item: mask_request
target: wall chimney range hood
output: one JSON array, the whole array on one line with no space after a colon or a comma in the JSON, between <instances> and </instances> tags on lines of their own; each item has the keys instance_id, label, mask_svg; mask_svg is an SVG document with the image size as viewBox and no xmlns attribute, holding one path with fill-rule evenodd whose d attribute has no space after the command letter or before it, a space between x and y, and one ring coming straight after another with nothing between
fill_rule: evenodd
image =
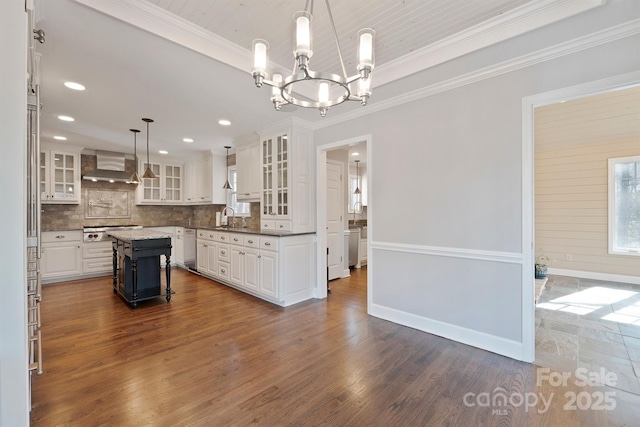
<instances>
[{"instance_id":1,"label":"wall chimney range hood","mask_svg":"<svg viewBox=\"0 0 640 427\"><path fill-rule=\"evenodd\" d=\"M132 174L125 172L125 154L116 152L96 150L97 166L95 170L88 173L83 176L83 180L116 182L129 182Z\"/></svg>"}]
</instances>

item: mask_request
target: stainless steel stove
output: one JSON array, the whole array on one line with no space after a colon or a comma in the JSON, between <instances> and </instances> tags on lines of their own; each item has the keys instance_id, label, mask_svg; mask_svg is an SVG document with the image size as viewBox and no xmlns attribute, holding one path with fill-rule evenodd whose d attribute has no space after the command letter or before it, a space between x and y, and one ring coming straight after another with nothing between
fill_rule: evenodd
<instances>
[{"instance_id":1,"label":"stainless steel stove","mask_svg":"<svg viewBox=\"0 0 640 427\"><path fill-rule=\"evenodd\" d=\"M97 242L109 239L107 235L107 231L120 230L127 230L142 229L144 226L136 225L116 225L112 226L93 226L89 227L87 226L83 227L83 242Z\"/></svg>"}]
</instances>

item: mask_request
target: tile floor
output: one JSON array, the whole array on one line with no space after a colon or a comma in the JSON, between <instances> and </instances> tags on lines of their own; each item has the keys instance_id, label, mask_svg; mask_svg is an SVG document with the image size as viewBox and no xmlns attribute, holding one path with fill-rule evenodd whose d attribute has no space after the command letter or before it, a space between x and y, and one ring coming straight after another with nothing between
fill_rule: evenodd
<instances>
[{"instance_id":1,"label":"tile floor","mask_svg":"<svg viewBox=\"0 0 640 427\"><path fill-rule=\"evenodd\" d=\"M586 368L588 373L601 372L601 368L616 375L615 384L608 385L636 394L640 394L640 285L610 282L561 276L549 275L549 279L536 306L536 364L559 371L575 373L577 368Z\"/></svg>"}]
</instances>

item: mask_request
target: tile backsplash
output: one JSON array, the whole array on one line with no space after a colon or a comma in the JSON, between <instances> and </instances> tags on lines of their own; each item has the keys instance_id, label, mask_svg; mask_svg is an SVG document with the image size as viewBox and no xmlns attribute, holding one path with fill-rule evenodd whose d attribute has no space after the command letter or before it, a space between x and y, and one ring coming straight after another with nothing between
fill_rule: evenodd
<instances>
[{"instance_id":1,"label":"tile backsplash","mask_svg":"<svg viewBox=\"0 0 640 427\"><path fill-rule=\"evenodd\" d=\"M82 180L81 185L81 203L77 205L43 204L41 222L43 231L80 229L84 226L123 225L133 224L147 226L172 226L210 227L215 226L216 212L221 212L225 205L180 206L164 205L155 206L135 204L135 192L136 186L124 183L92 182ZM100 194L107 198L111 196L118 202L127 196L128 191L128 211L124 205L117 210L110 211L95 209L99 214L100 218L96 218L96 212L90 210L86 194L93 195ZM251 216L248 221L249 228L259 229L260 225L259 218L260 213L259 203L251 203ZM82 163L81 176L96 168L96 156L82 155ZM134 173L134 160L126 160L125 168L127 172Z\"/></svg>"}]
</instances>

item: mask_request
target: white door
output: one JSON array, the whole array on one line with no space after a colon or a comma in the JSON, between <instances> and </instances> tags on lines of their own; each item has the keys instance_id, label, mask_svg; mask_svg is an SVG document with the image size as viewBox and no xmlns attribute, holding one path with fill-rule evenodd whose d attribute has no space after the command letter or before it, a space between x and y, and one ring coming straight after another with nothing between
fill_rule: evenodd
<instances>
[{"instance_id":1,"label":"white door","mask_svg":"<svg viewBox=\"0 0 640 427\"><path fill-rule=\"evenodd\" d=\"M343 216L342 162L327 160L327 233L328 255L327 266L328 264L328 280L335 279L341 277L343 270L343 239L341 238L343 231Z\"/></svg>"}]
</instances>

